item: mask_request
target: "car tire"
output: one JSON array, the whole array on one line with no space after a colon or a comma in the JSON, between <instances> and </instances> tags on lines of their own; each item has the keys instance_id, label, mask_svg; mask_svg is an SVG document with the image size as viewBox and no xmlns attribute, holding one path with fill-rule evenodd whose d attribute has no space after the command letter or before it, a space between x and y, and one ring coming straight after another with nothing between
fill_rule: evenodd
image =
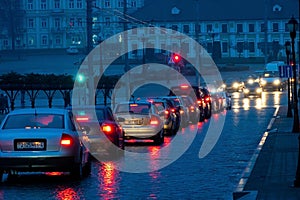
<instances>
[{"instance_id":1,"label":"car tire","mask_svg":"<svg viewBox=\"0 0 300 200\"><path fill-rule=\"evenodd\" d=\"M89 154L88 160L83 169L83 175L86 176L90 175L91 171L91 162L92 156Z\"/></svg>"},{"instance_id":2,"label":"car tire","mask_svg":"<svg viewBox=\"0 0 300 200\"><path fill-rule=\"evenodd\" d=\"M0 182L2 182L3 174L4 174L4 170L0 170Z\"/></svg>"},{"instance_id":3,"label":"car tire","mask_svg":"<svg viewBox=\"0 0 300 200\"><path fill-rule=\"evenodd\" d=\"M154 144L156 145L160 145L164 143L164 134L163 130L161 131L155 136L154 140Z\"/></svg>"},{"instance_id":4,"label":"car tire","mask_svg":"<svg viewBox=\"0 0 300 200\"><path fill-rule=\"evenodd\" d=\"M71 171L71 175L74 179L78 179L78 180L82 179L83 175L83 166L81 162L79 163L75 163Z\"/></svg>"}]
</instances>

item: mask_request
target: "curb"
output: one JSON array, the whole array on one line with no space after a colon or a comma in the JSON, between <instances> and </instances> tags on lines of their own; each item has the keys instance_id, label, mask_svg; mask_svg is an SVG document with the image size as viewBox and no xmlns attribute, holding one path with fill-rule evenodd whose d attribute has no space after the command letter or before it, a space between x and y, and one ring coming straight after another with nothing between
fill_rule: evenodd
<instances>
[{"instance_id":1,"label":"curb","mask_svg":"<svg viewBox=\"0 0 300 200\"><path fill-rule=\"evenodd\" d=\"M240 180L236 189L233 193L233 200L253 200L257 199L257 196L258 192L256 191L244 191L244 188L251 174L257 159L268 136L271 131L273 123L274 123L279 111L280 106L277 106L274 112L273 116L268 125L267 128L266 133L265 131L261 139L247 166L243 172Z\"/></svg>"}]
</instances>

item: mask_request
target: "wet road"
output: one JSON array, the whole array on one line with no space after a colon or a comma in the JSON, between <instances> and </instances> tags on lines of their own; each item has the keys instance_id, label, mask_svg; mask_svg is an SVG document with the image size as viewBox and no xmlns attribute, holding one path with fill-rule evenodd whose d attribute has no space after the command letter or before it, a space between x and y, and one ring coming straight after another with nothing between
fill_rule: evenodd
<instances>
[{"instance_id":1,"label":"wet road","mask_svg":"<svg viewBox=\"0 0 300 200\"><path fill-rule=\"evenodd\" d=\"M189 134L191 130L198 129L196 136L191 144L181 157L162 169L145 173L131 173L120 171L116 169L116 163L111 161L103 162L99 162L95 160L92 164L92 174L81 181L74 181L66 174L33 174L23 173L12 179L7 179L7 175L3 177L3 181L0 185L0 199L171 199L232 199L232 193L235 189L241 176L270 121L275 110L275 106L286 104L286 93L276 92L273 93L264 93L262 98L243 98L239 93L233 94L233 106L232 110L222 112L213 114L211 119L197 125L191 125L178 133L178 136L193 137ZM162 159L169 159L165 155L161 155L162 148L167 147L176 138L166 137L166 141L164 145L160 146L152 146L148 143L128 144L126 147L125 159L128 152L147 152L149 156L145 158L148 162L150 167L159 165ZM210 153L202 159L198 158L199 150L207 133L211 120L217 121L225 116L225 125L218 141ZM176 151L176 148L170 148L169 151Z\"/></svg>"}]
</instances>

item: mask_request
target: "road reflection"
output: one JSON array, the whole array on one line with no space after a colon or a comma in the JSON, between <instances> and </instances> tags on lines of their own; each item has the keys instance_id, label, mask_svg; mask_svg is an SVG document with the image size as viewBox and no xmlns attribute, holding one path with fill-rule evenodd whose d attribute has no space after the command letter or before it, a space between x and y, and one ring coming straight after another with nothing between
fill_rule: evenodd
<instances>
[{"instance_id":1,"label":"road reflection","mask_svg":"<svg viewBox=\"0 0 300 200\"><path fill-rule=\"evenodd\" d=\"M98 174L97 176L100 183L99 188L101 196L101 199L107 200L116 198L117 191L119 190L119 182L120 181L116 180L120 178L119 172L116 168L115 163L111 162L107 162L100 164L100 166L98 169Z\"/></svg>"},{"instance_id":2,"label":"road reflection","mask_svg":"<svg viewBox=\"0 0 300 200\"><path fill-rule=\"evenodd\" d=\"M67 188L60 191L55 192L57 193L56 199L61 200L79 200L80 198L76 191L74 189L70 188Z\"/></svg>"}]
</instances>

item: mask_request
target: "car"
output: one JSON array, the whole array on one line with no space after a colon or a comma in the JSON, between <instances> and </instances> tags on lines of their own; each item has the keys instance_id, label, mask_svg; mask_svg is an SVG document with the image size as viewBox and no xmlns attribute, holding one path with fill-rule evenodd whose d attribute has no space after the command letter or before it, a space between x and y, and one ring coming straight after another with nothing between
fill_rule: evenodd
<instances>
[{"instance_id":1,"label":"car","mask_svg":"<svg viewBox=\"0 0 300 200\"><path fill-rule=\"evenodd\" d=\"M165 134L170 135L174 135L176 134L178 130L180 125L178 124L181 123L177 120L177 116L175 110L175 109L171 101L167 99L163 99L158 97L154 98L148 98L148 101L155 105L158 109L158 110L162 110L159 112L163 114L164 124L164 130Z\"/></svg>"},{"instance_id":2,"label":"car","mask_svg":"<svg viewBox=\"0 0 300 200\"><path fill-rule=\"evenodd\" d=\"M246 82L244 86L243 93L244 93L244 97L246 98L250 96L258 97L262 97L262 90L263 92L262 88L258 82Z\"/></svg>"},{"instance_id":3,"label":"car","mask_svg":"<svg viewBox=\"0 0 300 200\"><path fill-rule=\"evenodd\" d=\"M238 79L234 79L230 78L224 81L224 86L227 92L230 93L237 92L241 92L243 88L244 84L244 82Z\"/></svg>"},{"instance_id":4,"label":"car","mask_svg":"<svg viewBox=\"0 0 300 200\"><path fill-rule=\"evenodd\" d=\"M263 75L262 76L259 81L261 86L263 87L261 88L265 91L269 90L270 91L279 91L283 90L286 86L286 80L283 79L279 77L279 72L269 71L264 71Z\"/></svg>"},{"instance_id":5,"label":"car","mask_svg":"<svg viewBox=\"0 0 300 200\"><path fill-rule=\"evenodd\" d=\"M67 48L66 51L68 54L78 54L79 52L78 48L75 46L71 46Z\"/></svg>"},{"instance_id":6,"label":"car","mask_svg":"<svg viewBox=\"0 0 300 200\"><path fill-rule=\"evenodd\" d=\"M200 94L201 92L199 87L197 86L182 84L183 85L171 87L170 93L169 94L170 96L174 96L179 95L183 97L188 96L191 98L194 103L190 103L192 102L190 100L186 100L189 101L186 103L190 104L195 104L194 106L192 105L189 107L192 114L199 116L199 119L196 121L198 121L203 122L205 119L205 110L204 110L206 105L202 100L202 98ZM192 115L192 120L193 124L196 120Z\"/></svg>"},{"instance_id":7,"label":"car","mask_svg":"<svg viewBox=\"0 0 300 200\"><path fill-rule=\"evenodd\" d=\"M85 140L86 130L83 131L79 124L75 121L71 112L65 109L53 108L26 108L24 109L14 110L7 114L0 126L0 179L4 173L12 174L12 172L70 172L71 176L78 178L82 178L84 174L90 173L91 167L91 159L89 150L85 145L87 141Z\"/></svg>"},{"instance_id":8,"label":"car","mask_svg":"<svg viewBox=\"0 0 300 200\"><path fill-rule=\"evenodd\" d=\"M189 117L190 122L193 124L198 123L198 122L200 118L200 113L199 106L197 104L196 100L194 99L190 96L182 95L181 97L186 107L188 107ZM204 115L204 112L203 113Z\"/></svg>"},{"instance_id":9,"label":"car","mask_svg":"<svg viewBox=\"0 0 300 200\"><path fill-rule=\"evenodd\" d=\"M133 139L140 140L151 139L155 145L160 145L164 143L164 121L162 120L158 110L156 106L150 102L146 101L128 101L130 102L125 102L117 104L114 110L114 115L118 122L124 130L124 135L125 139Z\"/></svg>"},{"instance_id":10,"label":"car","mask_svg":"<svg viewBox=\"0 0 300 200\"><path fill-rule=\"evenodd\" d=\"M187 106L184 103L183 98L182 100L180 96L164 96L161 98L171 100L176 107L177 110L180 115L180 119L181 119L180 123L181 127L185 128L186 127L188 126L190 120L189 117L189 110Z\"/></svg>"},{"instance_id":11,"label":"car","mask_svg":"<svg viewBox=\"0 0 300 200\"><path fill-rule=\"evenodd\" d=\"M201 100L200 100L203 105L204 111L204 115L205 119L209 119L211 117L212 113L212 100L210 92L207 88L203 87L199 87L199 95Z\"/></svg>"},{"instance_id":12,"label":"car","mask_svg":"<svg viewBox=\"0 0 300 200\"><path fill-rule=\"evenodd\" d=\"M93 105L83 106L77 105L79 106L71 106L66 108L71 111L75 117L76 121L84 128L89 130L88 138L90 151L92 155L97 158L101 157L105 155L110 156L112 159L116 156L121 156L124 151L124 135L124 131L115 119L112 110L109 106L101 105Z\"/></svg>"}]
</instances>

